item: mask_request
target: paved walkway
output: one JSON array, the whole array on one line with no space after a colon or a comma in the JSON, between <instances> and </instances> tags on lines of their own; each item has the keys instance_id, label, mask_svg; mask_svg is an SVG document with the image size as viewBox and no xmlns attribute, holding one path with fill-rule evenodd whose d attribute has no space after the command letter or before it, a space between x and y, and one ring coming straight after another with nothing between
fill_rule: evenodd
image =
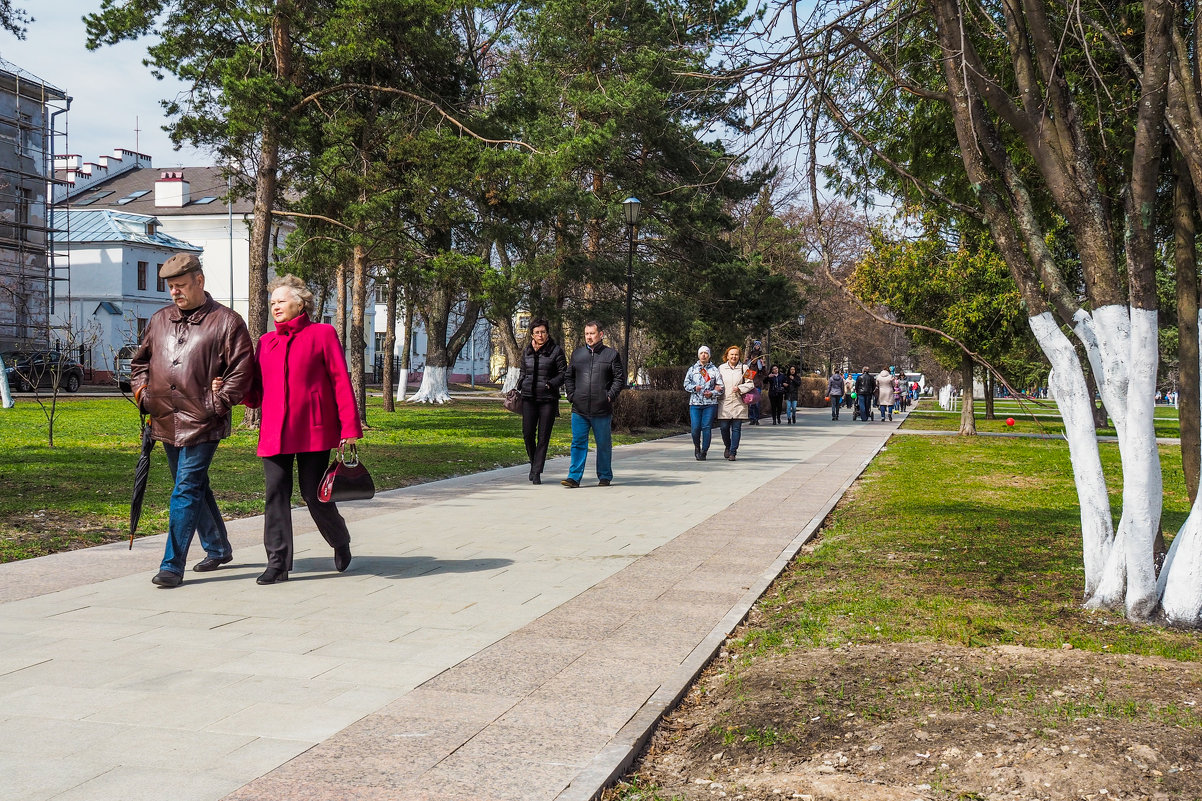
<instances>
[{"instance_id":1,"label":"paved walkway","mask_svg":"<svg viewBox=\"0 0 1202 801\"><path fill-rule=\"evenodd\" d=\"M801 410L799 426L746 426L738 463L723 461L719 438L708 462L695 462L687 436L615 450L615 484L601 489L589 473L582 488L568 491L551 479L566 472L566 458L550 462L543 486L530 485L521 466L384 493L371 502L346 505L356 559L342 575L303 510L296 511L297 550L291 582L262 588L252 581L262 568L261 517L232 522L235 563L212 574L187 573L182 588L162 591L149 584L162 553L162 535L123 543L0 566L0 800L9 801L396 799L436 801L590 799L628 763L661 712L672 705L897 425L830 420L827 410Z\"/></svg>"}]
</instances>

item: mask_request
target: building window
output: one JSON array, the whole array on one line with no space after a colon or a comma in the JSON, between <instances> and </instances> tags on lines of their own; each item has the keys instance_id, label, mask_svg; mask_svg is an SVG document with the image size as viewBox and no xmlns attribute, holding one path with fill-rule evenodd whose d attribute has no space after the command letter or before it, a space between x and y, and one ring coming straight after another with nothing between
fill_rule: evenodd
<instances>
[{"instance_id":1,"label":"building window","mask_svg":"<svg viewBox=\"0 0 1202 801\"><path fill-rule=\"evenodd\" d=\"M17 191L17 199L18 203L17 214L17 221L21 227L19 234L20 238L29 241L34 240L33 233L29 228L30 222L30 214L32 203L32 191L25 187L19 187Z\"/></svg>"},{"instance_id":2,"label":"building window","mask_svg":"<svg viewBox=\"0 0 1202 801\"><path fill-rule=\"evenodd\" d=\"M148 318L137 317L136 319L137 331L137 338L140 343L144 336L146 328L148 324Z\"/></svg>"},{"instance_id":3,"label":"building window","mask_svg":"<svg viewBox=\"0 0 1202 801\"><path fill-rule=\"evenodd\" d=\"M34 155L33 150L35 150L34 143L35 142L32 117L29 113L23 112L19 112L20 133L21 139L20 148L23 155Z\"/></svg>"},{"instance_id":4,"label":"building window","mask_svg":"<svg viewBox=\"0 0 1202 801\"><path fill-rule=\"evenodd\" d=\"M159 275L159 270L160 272L163 264L158 264L156 271L156 290L159 292L166 292L166 286L165 279Z\"/></svg>"},{"instance_id":5,"label":"building window","mask_svg":"<svg viewBox=\"0 0 1202 801\"><path fill-rule=\"evenodd\" d=\"M144 261L137 261L137 289L144 292L147 288L147 281L148 263Z\"/></svg>"}]
</instances>

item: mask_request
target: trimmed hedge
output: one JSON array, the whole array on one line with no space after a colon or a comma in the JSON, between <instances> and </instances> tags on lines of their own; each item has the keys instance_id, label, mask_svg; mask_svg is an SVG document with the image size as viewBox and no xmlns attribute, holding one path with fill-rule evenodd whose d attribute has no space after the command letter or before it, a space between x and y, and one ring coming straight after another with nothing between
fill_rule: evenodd
<instances>
[{"instance_id":1,"label":"trimmed hedge","mask_svg":"<svg viewBox=\"0 0 1202 801\"><path fill-rule=\"evenodd\" d=\"M799 406L816 408L828 406L827 395L828 379L818 376L803 376L798 395Z\"/></svg>"},{"instance_id":2,"label":"trimmed hedge","mask_svg":"<svg viewBox=\"0 0 1202 801\"><path fill-rule=\"evenodd\" d=\"M683 390L684 380L688 370L689 366L664 366L647 368L648 387L654 390Z\"/></svg>"},{"instance_id":3,"label":"trimmed hedge","mask_svg":"<svg viewBox=\"0 0 1202 801\"><path fill-rule=\"evenodd\" d=\"M688 424L688 394L681 388L672 390L666 389L628 389L620 393L614 405L612 425L615 430L630 432L650 428L662 428ZM680 382L683 384L683 373Z\"/></svg>"}]
</instances>

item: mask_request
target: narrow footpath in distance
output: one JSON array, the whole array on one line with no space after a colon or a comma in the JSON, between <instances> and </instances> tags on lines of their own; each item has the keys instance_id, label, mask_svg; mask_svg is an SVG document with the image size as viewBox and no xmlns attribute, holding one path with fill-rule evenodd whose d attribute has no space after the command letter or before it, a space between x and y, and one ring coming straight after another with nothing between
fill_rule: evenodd
<instances>
[{"instance_id":1,"label":"narrow footpath in distance","mask_svg":"<svg viewBox=\"0 0 1202 801\"><path fill-rule=\"evenodd\" d=\"M897 427L897 423L831 421L827 409L799 410L799 425L744 426L738 462L695 460L688 436L614 449L614 485L598 488L591 457L580 489L559 487L567 458L549 461L541 487L529 484L522 466L382 493L371 502L346 505L355 558L347 573L335 573L329 550L302 509L294 512L298 548L290 582L263 587L253 581L264 565L260 517L230 522L235 562L217 572L187 574L182 588L160 591L149 583L161 556L164 536L55 555L0 567L0 801L375 799L560 799L590 799L629 763L650 727L675 700Z\"/></svg>"}]
</instances>

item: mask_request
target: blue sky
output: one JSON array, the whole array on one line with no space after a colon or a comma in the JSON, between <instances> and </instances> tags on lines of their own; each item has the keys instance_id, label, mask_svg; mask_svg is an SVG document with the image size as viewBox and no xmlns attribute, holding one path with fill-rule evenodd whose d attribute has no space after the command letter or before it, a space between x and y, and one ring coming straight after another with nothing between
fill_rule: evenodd
<instances>
[{"instance_id":1,"label":"blue sky","mask_svg":"<svg viewBox=\"0 0 1202 801\"><path fill-rule=\"evenodd\" d=\"M151 76L149 69L142 65L146 42L123 43L91 52L86 49L83 15L99 8L100 0L15 0L14 5L24 8L36 18L28 28L27 40L20 41L6 31L0 31L0 57L64 90L73 99L68 117L67 152L81 155L86 161L95 161L98 156L110 154L115 147L134 149L152 156L155 167L198 166L214 163L208 155L186 148L176 153L162 127L167 121L158 101L177 95L183 86L169 76L160 82ZM56 152L63 152L62 141L56 144Z\"/></svg>"}]
</instances>

